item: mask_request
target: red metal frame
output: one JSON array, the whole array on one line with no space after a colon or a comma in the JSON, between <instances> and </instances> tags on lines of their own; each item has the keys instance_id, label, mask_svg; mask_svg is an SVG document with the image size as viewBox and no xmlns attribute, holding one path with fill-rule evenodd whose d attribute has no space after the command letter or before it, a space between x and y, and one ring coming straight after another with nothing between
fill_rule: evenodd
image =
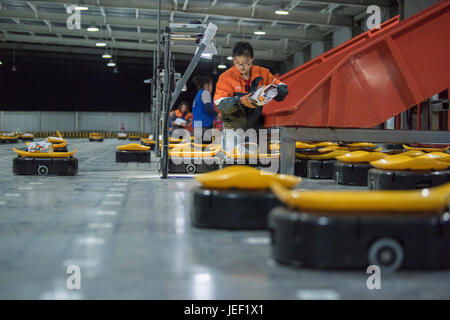
<instances>
[{"instance_id":1,"label":"red metal frame","mask_svg":"<svg viewBox=\"0 0 450 320\"><path fill-rule=\"evenodd\" d=\"M264 107L263 113L266 117L265 127L287 126L371 128L421 102L436 93L448 88L450 80L450 43L447 39L450 28L450 1L444 0L399 23L397 17L385 22L380 29L374 29L351 40L282 76L281 80L288 84L290 93L282 103L273 101Z\"/></svg>"}]
</instances>

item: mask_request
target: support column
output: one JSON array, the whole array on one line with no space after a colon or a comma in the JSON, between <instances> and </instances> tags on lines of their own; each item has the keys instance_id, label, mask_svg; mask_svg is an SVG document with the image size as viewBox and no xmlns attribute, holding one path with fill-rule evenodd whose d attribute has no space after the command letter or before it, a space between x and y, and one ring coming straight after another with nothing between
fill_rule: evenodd
<instances>
[{"instance_id":1,"label":"support column","mask_svg":"<svg viewBox=\"0 0 450 320\"><path fill-rule=\"evenodd\" d=\"M324 53L324 43L322 42L317 42L317 41L311 44L311 59L313 59L319 56Z\"/></svg>"},{"instance_id":2,"label":"support column","mask_svg":"<svg viewBox=\"0 0 450 320\"><path fill-rule=\"evenodd\" d=\"M77 112L75 112L75 132L79 132L79 113Z\"/></svg>"},{"instance_id":3,"label":"support column","mask_svg":"<svg viewBox=\"0 0 450 320\"><path fill-rule=\"evenodd\" d=\"M296 142L295 140L288 136L288 128L281 127L279 128L280 148L280 173L285 174L294 175L295 164L295 160Z\"/></svg>"}]
</instances>

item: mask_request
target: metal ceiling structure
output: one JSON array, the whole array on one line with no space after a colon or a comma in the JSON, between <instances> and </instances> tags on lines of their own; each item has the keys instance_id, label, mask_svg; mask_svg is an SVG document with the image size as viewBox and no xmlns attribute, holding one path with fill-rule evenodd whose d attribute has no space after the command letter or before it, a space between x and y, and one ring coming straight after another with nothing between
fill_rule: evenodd
<instances>
[{"instance_id":1,"label":"metal ceiling structure","mask_svg":"<svg viewBox=\"0 0 450 320\"><path fill-rule=\"evenodd\" d=\"M259 60L285 62L293 53L303 51L304 47L314 41L326 41L326 35L337 28L353 26L355 16L361 15L368 5L389 6L390 0L324 0L318 1L236 0L164 0L162 6L162 27L167 26L169 22L184 23L194 20L204 23L211 22L217 25L216 45L218 50L218 59L231 55L232 45L239 40L250 41L255 49L255 54ZM88 0L80 1L90 9L81 12L81 29L70 30L66 24L69 14L66 9L72 5L81 3L77 0L47 0L41 1L1 0L0 5L0 48L11 48L11 42L18 43L17 47L25 50L66 52L96 55L102 50L94 46L100 40L107 43L107 49L114 49L119 56L143 57L143 52L148 52L148 57L152 57L157 33L157 0ZM185 46L177 42L171 46L176 58L189 60L193 53L192 46ZM289 15L277 15L274 11L282 7L289 11ZM93 25L99 28L99 32L88 32L87 28ZM254 36L257 30L265 31L266 35Z\"/></svg>"}]
</instances>

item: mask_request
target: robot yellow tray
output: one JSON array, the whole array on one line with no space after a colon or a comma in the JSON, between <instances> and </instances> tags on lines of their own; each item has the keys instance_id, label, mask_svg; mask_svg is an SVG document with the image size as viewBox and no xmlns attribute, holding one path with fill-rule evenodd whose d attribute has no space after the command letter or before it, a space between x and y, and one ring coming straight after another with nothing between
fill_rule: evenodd
<instances>
[{"instance_id":1,"label":"robot yellow tray","mask_svg":"<svg viewBox=\"0 0 450 320\"><path fill-rule=\"evenodd\" d=\"M371 162L371 165L378 169L389 170L412 170L416 171L429 170L443 170L447 169L450 165L449 163L435 159L431 159L420 157L413 158L400 154L387 157L386 158Z\"/></svg>"},{"instance_id":2,"label":"robot yellow tray","mask_svg":"<svg viewBox=\"0 0 450 320\"><path fill-rule=\"evenodd\" d=\"M315 155L307 155L300 153L296 153L296 157L302 159L321 160L326 160L335 159L336 157L351 153L347 150L336 150L328 153Z\"/></svg>"},{"instance_id":3,"label":"robot yellow tray","mask_svg":"<svg viewBox=\"0 0 450 320\"><path fill-rule=\"evenodd\" d=\"M285 187L292 188L302 180L298 177L280 174L273 174L247 166L234 165L218 170L196 176L195 178L204 188L217 189L228 189L232 188L243 189L265 189L269 188L271 184L276 183L283 185Z\"/></svg>"},{"instance_id":4,"label":"robot yellow tray","mask_svg":"<svg viewBox=\"0 0 450 320\"><path fill-rule=\"evenodd\" d=\"M434 188L409 191L309 191L291 190L278 183L271 184L271 189L282 202L301 211L326 213L346 214L359 213L363 212L368 214L399 213L407 213L438 214L443 212L448 204L448 198L450 195L450 183Z\"/></svg>"},{"instance_id":5,"label":"robot yellow tray","mask_svg":"<svg viewBox=\"0 0 450 320\"><path fill-rule=\"evenodd\" d=\"M449 154L442 152L430 152L432 153L425 154L418 157L418 159L433 159L445 162L450 162L450 154Z\"/></svg>"},{"instance_id":6,"label":"robot yellow tray","mask_svg":"<svg viewBox=\"0 0 450 320\"><path fill-rule=\"evenodd\" d=\"M412 157L413 158L421 156L427 154L419 150L411 150L409 151L408 151L400 153L400 155Z\"/></svg>"},{"instance_id":7,"label":"robot yellow tray","mask_svg":"<svg viewBox=\"0 0 450 320\"><path fill-rule=\"evenodd\" d=\"M66 140L61 137L47 137L47 141L53 144L59 144L65 141Z\"/></svg>"},{"instance_id":8,"label":"robot yellow tray","mask_svg":"<svg viewBox=\"0 0 450 320\"><path fill-rule=\"evenodd\" d=\"M450 146L448 146L444 148L436 148L418 147L412 147L405 145L402 146L408 151L415 151L432 152L444 152L448 150L449 150Z\"/></svg>"},{"instance_id":9,"label":"robot yellow tray","mask_svg":"<svg viewBox=\"0 0 450 320\"><path fill-rule=\"evenodd\" d=\"M76 149L70 152L60 152L44 153L30 152L21 150L14 148L13 149L20 157L33 158L66 158L71 157L79 150L77 149Z\"/></svg>"},{"instance_id":10,"label":"robot yellow tray","mask_svg":"<svg viewBox=\"0 0 450 320\"><path fill-rule=\"evenodd\" d=\"M312 149L316 148L316 145L315 144L311 144L302 142L298 142L297 140L296 145L296 149Z\"/></svg>"},{"instance_id":11,"label":"robot yellow tray","mask_svg":"<svg viewBox=\"0 0 450 320\"><path fill-rule=\"evenodd\" d=\"M347 147L354 148L372 148L376 147L376 145L372 143L358 142L356 143L354 143L346 144Z\"/></svg>"},{"instance_id":12,"label":"robot yellow tray","mask_svg":"<svg viewBox=\"0 0 450 320\"><path fill-rule=\"evenodd\" d=\"M157 143L153 140L145 138L141 138L141 142L143 143L150 144L155 144Z\"/></svg>"},{"instance_id":13,"label":"robot yellow tray","mask_svg":"<svg viewBox=\"0 0 450 320\"><path fill-rule=\"evenodd\" d=\"M123 151L147 151L151 148L150 147L139 145L141 144L131 143L133 144L129 144L121 146L117 146L117 149Z\"/></svg>"},{"instance_id":14,"label":"robot yellow tray","mask_svg":"<svg viewBox=\"0 0 450 320\"><path fill-rule=\"evenodd\" d=\"M174 157L195 158L215 157L217 153L221 150L220 146L217 147L212 149L208 151L201 151L192 149L180 148L177 147L170 150L169 151L169 157Z\"/></svg>"},{"instance_id":15,"label":"robot yellow tray","mask_svg":"<svg viewBox=\"0 0 450 320\"><path fill-rule=\"evenodd\" d=\"M18 135L12 136L8 136L0 135L0 139L5 140L16 140L20 137Z\"/></svg>"},{"instance_id":16,"label":"robot yellow tray","mask_svg":"<svg viewBox=\"0 0 450 320\"><path fill-rule=\"evenodd\" d=\"M356 151L339 156L335 158L341 162L350 163L367 163L381 159L387 157L388 155L384 153L380 152Z\"/></svg>"}]
</instances>

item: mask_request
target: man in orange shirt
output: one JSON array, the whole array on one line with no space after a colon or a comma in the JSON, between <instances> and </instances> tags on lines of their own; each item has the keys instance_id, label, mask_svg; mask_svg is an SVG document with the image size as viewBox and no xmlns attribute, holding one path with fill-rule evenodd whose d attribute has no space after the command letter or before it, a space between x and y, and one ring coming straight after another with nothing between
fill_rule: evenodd
<instances>
[{"instance_id":1,"label":"man in orange shirt","mask_svg":"<svg viewBox=\"0 0 450 320\"><path fill-rule=\"evenodd\" d=\"M217 107L222 114L222 119L225 128L231 128L236 129L240 128L245 130L251 128L257 129L262 127L264 120L261 114L261 108L254 105L249 98L258 87L270 84L277 85L278 94L275 98L276 101L282 101L288 93L287 86L274 77L268 69L259 66L253 65L254 56L252 46L247 42L237 42L233 49L233 60L234 66L221 74L216 85L216 91L214 96L214 100Z\"/></svg>"},{"instance_id":2,"label":"man in orange shirt","mask_svg":"<svg viewBox=\"0 0 450 320\"><path fill-rule=\"evenodd\" d=\"M252 46L247 42L237 42L233 49L232 54L234 66L221 74L216 85L216 91L214 97L215 103L218 109L222 114L222 118L225 136L227 129L257 129L262 128L265 120L261 113L262 107L255 106L250 99L251 94L259 88L257 87L273 84L277 85L278 94L273 100L280 101L284 100L288 93L288 89L286 85L282 83L272 75L268 69L259 66L253 65L254 55Z\"/></svg>"}]
</instances>

